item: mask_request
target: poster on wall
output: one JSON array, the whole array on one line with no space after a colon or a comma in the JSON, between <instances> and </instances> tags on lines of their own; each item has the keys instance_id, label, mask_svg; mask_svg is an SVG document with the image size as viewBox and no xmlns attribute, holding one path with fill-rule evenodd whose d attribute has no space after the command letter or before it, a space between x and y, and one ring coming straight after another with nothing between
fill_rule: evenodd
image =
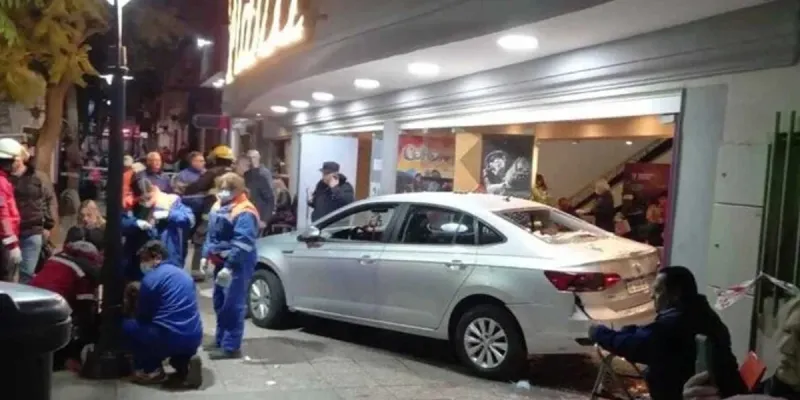
<instances>
[{"instance_id":1,"label":"poster on wall","mask_svg":"<svg viewBox=\"0 0 800 400\"><path fill-rule=\"evenodd\" d=\"M403 135L399 137L398 152L396 193L435 191L452 191L453 185L455 155L455 138L451 136L419 136Z\"/></svg>"},{"instance_id":2,"label":"poster on wall","mask_svg":"<svg viewBox=\"0 0 800 400\"><path fill-rule=\"evenodd\" d=\"M534 136L512 135L482 135L482 151L481 182L485 191L490 194L507 195L523 198L531 198L531 166L533 154Z\"/></svg>"},{"instance_id":3,"label":"poster on wall","mask_svg":"<svg viewBox=\"0 0 800 400\"><path fill-rule=\"evenodd\" d=\"M633 195L635 199L646 204L652 203L658 200L659 196L666 195L669 187L670 173L670 164L638 163L629 163L625 165L624 173L625 179L623 187L623 193Z\"/></svg>"}]
</instances>

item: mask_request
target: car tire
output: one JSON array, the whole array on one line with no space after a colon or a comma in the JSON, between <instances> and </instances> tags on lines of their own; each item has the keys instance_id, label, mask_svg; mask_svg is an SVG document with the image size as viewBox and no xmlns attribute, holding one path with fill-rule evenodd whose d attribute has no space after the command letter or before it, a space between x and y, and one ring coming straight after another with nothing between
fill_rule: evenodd
<instances>
[{"instance_id":1,"label":"car tire","mask_svg":"<svg viewBox=\"0 0 800 400\"><path fill-rule=\"evenodd\" d=\"M247 298L247 314L255 325L262 328L270 329L281 328L289 312L287 307L284 288L280 279L273 271L263 269L255 271L248 287ZM260 305L266 305L266 312L261 308L260 312L255 309ZM254 303L257 298L256 293L261 294L261 302ZM265 293L265 287L268 292L269 298L263 299Z\"/></svg>"},{"instance_id":2,"label":"car tire","mask_svg":"<svg viewBox=\"0 0 800 400\"><path fill-rule=\"evenodd\" d=\"M487 379L500 380L517 379L522 372L527 360L527 351L523 336L513 315L505 307L489 304L473 306L459 318L454 334L453 343L459 360L476 375ZM505 346L505 353L503 358L497 357L498 351L502 351ZM480 332L482 337L478 338Z\"/></svg>"}]
</instances>

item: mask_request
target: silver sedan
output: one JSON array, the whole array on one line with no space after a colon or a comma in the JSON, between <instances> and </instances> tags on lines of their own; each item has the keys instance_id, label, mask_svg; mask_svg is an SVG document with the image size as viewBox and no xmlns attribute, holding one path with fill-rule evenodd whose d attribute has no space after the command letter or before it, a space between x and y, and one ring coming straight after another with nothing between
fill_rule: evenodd
<instances>
[{"instance_id":1,"label":"silver sedan","mask_svg":"<svg viewBox=\"0 0 800 400\"><path fill-rule=\"evenodd\" d=\"M531 354L580 353L589 344L586 334L590 319L615 326L651 321L654 315L650 285L658 269L659 255L655 248L621 238L551 207L526 200L486 194L430 193L410 193L372 197L352 204L326 216L304 230L263 238L258 242L259 264L249 288L249 312L254 324L265 328L278 327L289 312L298 312L336 320L451 341L461 361L482 377L503 378L513 374Z\"/></svg>"}]
</instances>

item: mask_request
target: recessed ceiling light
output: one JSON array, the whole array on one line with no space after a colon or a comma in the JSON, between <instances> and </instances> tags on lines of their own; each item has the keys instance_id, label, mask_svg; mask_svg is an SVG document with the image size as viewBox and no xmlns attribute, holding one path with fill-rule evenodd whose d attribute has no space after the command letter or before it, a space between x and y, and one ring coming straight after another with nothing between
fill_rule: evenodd
<instances>
[{"instance_id":1,"label":"recessed ceiling light","mask_svg":"<svg viewBox=\"0 0 800 400\"><path fill-rule=\"evenodd\" d=\"M360 78L361 79L355 79L354 82L355 87L362 89L369 90L376 89L380 87L380 82L376 80Z\"/></svg>"},{"instance_id":2,"label":"recessed ceiling light","mask_svg":"<svg viewBox=\"0 0 800 400\"><path fill-rule=\"evenodd\" d=\"M626 141L625 144L629 146L633 144L633 142L631 141Z\"/></svg>"},{"instance_id":3,"label":"recessed ceiling light","mask_svg":"<svg viewBox=\"0 0 800 400\"><path fill-rule=\"evenodd\" d=\"M258 114L257 112L256 117L261 117L262 116L259 112Z\"/></svg>"},{"instance_id":4,"label":"recessed ceiling light","mask_svg":"<svg viewBox=\"0 0 800 400\"><path fill-rule=\"evenodd\" d=\"M440 71L440 67L436 64L420 62L416 62L408 65L408 72L414 75L423 76L433 76L437 75Z\"/></svg>"},{"instance_id":5,"label":"recessed ceiling light","mask_svg":"<svg viewBox=\"0 0 800 400\"><path fill-rule=\"evenodd\" d=\"M273 105L272 107L271 105L271 110L276 113L282 114L288 112L288 108L284 106L277 105Z\"/></svg>"},{"instance_id":6,"label":"recessed ceiling light","mask_svg":"<svg viewBox=\"0 0 800 400\"><path fill-rule=\"evenodd\" d=\"M308 108L310 104L306 101L302 100L292 100L291 102L290 100L290 105L295 108L299 108L301 109Z\"/></svg>"},{"instance_id":7,"label":"recessed ceiling light","mask_svg":"<svg viewBox=\"0 0 800 400\"><path fill-rule=\"evenodd\" d=\"M316 92L312 93L312 98L317 101L323 102L327 102L331 101L335 98L332 94L324 92Z\"/></svg>"},{"instance_id":8,"label":"recessed ceiling light","mask_svg":"<svg viewBox=\"0 0 800 400\"><path fill-rule=\"evenodd\" d=\"M503 49L514 51L533 50L537 49L539 45L538 41L535 37L526 35L513 34L501 37L496 43Z\"/></svg>"}]
</instances>

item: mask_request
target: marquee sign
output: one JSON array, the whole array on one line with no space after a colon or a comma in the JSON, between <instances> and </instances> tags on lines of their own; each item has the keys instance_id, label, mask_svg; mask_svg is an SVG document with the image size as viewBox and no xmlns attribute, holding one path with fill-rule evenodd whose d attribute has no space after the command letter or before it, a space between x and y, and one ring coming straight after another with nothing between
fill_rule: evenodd
<instances>
[{"instance_id":1,"label":"marquee sign","mask_svg":"<svg viewBox=\"0 0 800 400\"><path fill-rule=\"evenodd\" d=\"M248 69L252 68L257 62L273 55L277 50L291 46L303 40L306 34L305 29L305 18L300 9L300 0L229 0L229 13L230 21L227 71L225 79L227 83L232 82L236 76Z\"/></svg>"}]
</instances>

